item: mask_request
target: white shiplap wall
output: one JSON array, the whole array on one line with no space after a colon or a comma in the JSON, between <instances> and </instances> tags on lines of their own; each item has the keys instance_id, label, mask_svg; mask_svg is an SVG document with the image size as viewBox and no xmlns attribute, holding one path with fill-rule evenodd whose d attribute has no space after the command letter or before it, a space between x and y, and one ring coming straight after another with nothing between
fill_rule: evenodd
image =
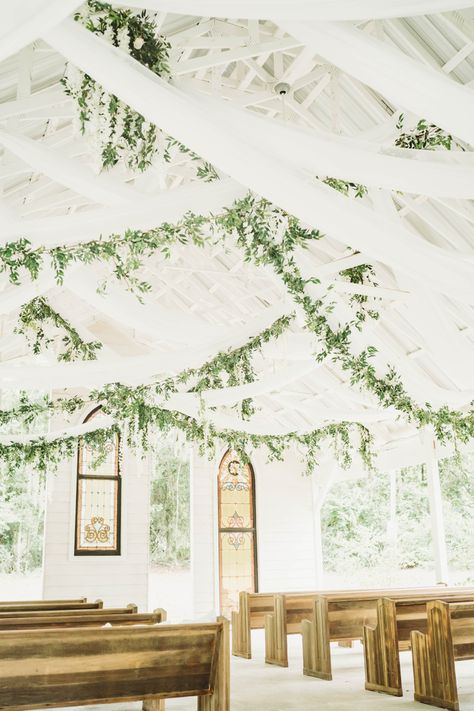
<instances>
[{"instance_id":1,"label":"white shiplap wall","mask_svg":"<svg viewBox=\"0 0 474 711\"><path fill-rule=\"evenodd\" d=\"M45 598L63 598L85 596L92 600L101 598L108 607L124 606L131 602L137 604L140 611L146 611L148 592L149 481L147 461L139 461L128 452L124 452L122 471L122 554L118 556L74 556L74 533L76 460L64 461L57 474L50 477L45 528L44 577L43 592Z\"/></svg>"},{"instance_id":2,"label":"white shiplap wall","mask_svg":"<svg viewBox=\"0 0 474 711\"><path fill-rule=\"evenodd\" d=\"M313 589L316 583L313 504L311 479L303 475L302 466L290 452L284 462L267 462L265 453L256 453L252 458L256 481L256 499L259 591ZM195 453L192 458L191 477L191 524L192 570L195 616L202 617L218 614L219 606L217 521L217 474L220 457L211 462Z\"/></svg>"}]
</instances>

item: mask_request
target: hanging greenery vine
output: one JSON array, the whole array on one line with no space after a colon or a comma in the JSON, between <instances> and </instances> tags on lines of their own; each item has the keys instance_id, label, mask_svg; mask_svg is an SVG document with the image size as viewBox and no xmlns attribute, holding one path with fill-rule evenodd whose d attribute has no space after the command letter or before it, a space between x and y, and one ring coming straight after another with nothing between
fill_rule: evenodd
<instances>
[{"instance_id":1,"label":"hanging greenery vine","mask_svg":"<svg viewBox=\"0 0 474 711\"><path fill-rule=\"evenodd\" d=\"M139 296L151 289L139 273L147 256L159 252L168 257L174 244L210 245L231 237L242 249L248 262L272 267L303 314L307 329L314 334L320 347L315 356L318 361L329 359L350 375L350 382L373 394L383 408L391 407L416 426L432 425L438 438L465 441L474 436L474 414L417 404L405 391L400 376L392 366L381 376L373 365L374 348L369 347L354 355L350 339L353 329L361 329L366 318L379 318L368 296L359 293L349 297L353 317L336 328L330 324L333 305L327 292L315 297L311 288L319 285L318 279L304 279L297 264L296 251L323 236L318 230L304 228L299 221L262 199L249 195L218 216L206 217L190 214L174 225L165 223L150 231L133 230L81 244L36 249L24 238L0 247L0 271L7 273L11 283L19 284L25 272L34 280L46 263L51 264L57 283L62 284L67 267L76 262L89 263L99 261L111 264L113 275ZM251 447L266 446L271 457L280 458L291 443L303 451L309 471L315 466L321 442L329 439L341 464L348 467L355 446L368 467L371 463L371 435L360 423L341 422L306 433L293 432L283 436L259 436L232 430L218 430L203 412L200 420L165 408L162 401L175 392L201 393L205 390L253 382L256 376L252 359L265 343L284 332L294 316L285 316L242 347L219 354L200 368L187 370L175 377L150 385L132 388L118 383L92 391L86 400L78 396L34 401L22 394L16 407L0 412L0 427L20 423L29 426L46 413L59 412L68 416L95 402L116 422L115 426L77 436L48 441L42 437L26 443L0 443L0 464L12 474L19 465L33 464L42 472L75 454L79 440L97 452L99 458L111 436L118 430L131 446L148 448L152 431L178 429L189 439L210 452L223 440L243 455ZM164 160L170 162L176 152L189 156L196 166L196 177L209 182L220 178L214 167L179 142L163 133L115 96L108 93L89 76L69 65L63 81L66 92L75 100L79 129L93 140L98 167L109 168L120 162L133 170L145 171L151 164L162 142ZM154 20L145 13L113 8L110 4L89 0L84 10L76 14L76 19L161 77L168 74L169 43L158 34ZM60 360L94 359L101 343L83 342L76 330L43 299L39 297L22 308L18 330L30 339L35 353L52 342L45 329L46 321L65 332ZM412 131L403 132L403 114L396 125L400 133L394 145L417 149L453 148L453 137L422 119ZM340 276L354 284L376 285L373 266L365 264L342 271ZM368 191L364 185L327 176L322 182L350 197L363 198ZM248 420L254 412L253 402L247 399L240 403L241 417Z\"/></svg>"},{"instance_id":2,"label":"hanging greenery vine","mask_svg":"<svg viewBox=\"0 0 474 711\"><path fill-rule=\"evenodd\" d=\"M400 133L395 141L395 145L399 147L411 149L432 150L441 147L447 150L451 150L455 142L452 136L437 126L429 123L424 119L419 120L415 128L409 131L403 132L405 118L403 112L399 117L396 126Z\"/></svg>"},{"instance_id":3,"label":"hanging greenery vine","mask_svg":"<svg viewBox=\"0 0 474 711\"><path fill-rule=\"evenodd\" d=\"M47 325L49 324L65 334L60 338L65 349L58 354L58 361L89 360L97 359L97 352L103 345L97 341L84 341L74 327L52 307L44 297L37 297L23 306L20 311L18 324L15 329L16 333L24 335L31 346L34 354L38 354L43 349L54 343L56 339L48 333Z\"/></svg>"},{"instance_id":4,"label":"hanging greenery vine","mask_svg":"<svg viewBox=\"0 0 474 711\"><path fill-rule=\"evenodd\" d=\"M319 361L330 358L349 373L351 383L359 386L373 394L384 408L393 407L409 421L419 426L432 425L441 441L450 438L465 441L474 435L474 424L472 412L467 415L446 407L435 410L430 405L420 406L408 395L395 368L391 368L382 376L378 375L372 361L376 351L370 346L355 356L351 350L351 330L361 327L365 316L358 308L350 321L335 329L331 327L329 320L333 305L328 296L313 299L307 292L308 284L319 284L317 279L304 280L296 264L295 250L323 237L319 231L304 228L296 218L288 215L265 200L250 195L236 203L221 215L205 217L189 214L177 225L164 225L147 233L129 230L124 236L114 235L109 239L73 246L36 250L32 250L26 240L0 248L0 263L14 281L18 281L20 268L27 268L33 278L37 275L45 258L49 256L58 280L62 280L67 266L74 261L90 262L95 259L118 260L118 277L137 284L141 290L146 290L147 286L132 274L140 267L142 257L157 249L167 256L173 243L213 244L229 237L236 239L247 260L257 265L270 265L281 279L295 302L304 312L308 329L316 335L321 345L316 357ZM361 269L344 270L344 277L358 282L367 270L366 265ZM220 377L214 372L212 376L203 374L201 390L207 382L218 383ZM245 359L240 363L241 373L249 372ZM236 378L235 369L230 376Z\"/></svg>"},{"instance_id":5,"label":"hanging greenery vine","mask_svg":"<svg viewBox=\"0 0 474 711\"><path fill-rule=\"evenodd\" d=\"M156 127L114 95L107 92L89 75L68 64L63 82L66 93L74 99L79 130L88 137L92 144L97 167L107 169L121 162L133 170L144 171L150 166L158 148L157 140L158 132ZM169 71L168 63L170 46L166 39L159 35L154 20L144 11L138 13L127 9L114 8L107 3L88 0L84 9L75 14L75 19L83 24L88 30L103 37L113 45L131 56L159 76L166 76Z\"/></svg>"},{"instance_id":6,"label":"hanging greenery vine","mask_svg":"<svg viewBox=\"0 0 474 711\"><path fill-rule=\"evenodd\" d=\"M331 310L320 298L312 298L307 292L307 285L319 282L314 279L305 280L296 264L294 252L313 231L298 229L296 238L287 230L281 246L275 243L272 226L282 218L282 211L263 200L249 196L217 218L226 229L234 233L248 260L258 264L269 264L282 279L289 293L305 313L307 328L317 336L321 344L321 351L315 356L319 362L329 357L350 374L351 385L358 385L375 396L382 407L395 409L409 421L420 427L429 425L433 427L437 437L442 442L448 439L466 442L474 436L474 411L464 414L445 406L435 410L427 402L424 407L417 404L405 390L400 376L394 367L390 367L384 375L379 376L372 361L377 349L370 346L354 356L351 349L351 329L360 327L360 318L356 315L354 319L335 330L331 326L327 317Z\"/></svg>"}]
</instances>

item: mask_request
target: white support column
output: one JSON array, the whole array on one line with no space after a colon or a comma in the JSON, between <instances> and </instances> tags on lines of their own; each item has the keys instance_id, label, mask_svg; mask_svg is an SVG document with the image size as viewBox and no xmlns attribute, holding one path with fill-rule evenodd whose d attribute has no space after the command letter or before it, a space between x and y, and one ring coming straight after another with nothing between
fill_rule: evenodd
<instances>
[{"instance_id":1,"label":"white support column","mask_svg":"<svg viewBox=\"0 0 474 711\"><path fill-rule=\"evenodd\" d=\"M320 466L312 474L313 521L314 550L315 562L315 585L316 589L320 589L324 587L324 567L322 541L321 514L321 509L330 488L334 480L335 462L329 462Z\"/></svg>"},{"instance_id":2,"label":"white support column","mask_svg":"<svg viewBox=\"0 0 474 711\"><path fill-rule=\"evenodd\" d=\"M190 506L191 528L191 575L193 590L193 613L196 618L212 617L218 614L219 607L218 584L218 562L216 555L216 548L217 544L216 491L218 467L216 460L210 461L205 457L199 455L197 447L194 445L191 456L191 477Z\"/></svg>"},{"instance_id":3,"label":"white support column","mask_svg":"<svg viewBox=\"0 0 474 711\"><path fill-rule=\"evenodd\" d=\"M436 581L438 583L448 583L449 576L447 554L444 520L442 496L440 482L438 461L436 449L436 441L432 433L427 432L425 437L426 463L429 502L431 519L432 541L434 552L434 558Z\"/></svg>"}]
</instances>

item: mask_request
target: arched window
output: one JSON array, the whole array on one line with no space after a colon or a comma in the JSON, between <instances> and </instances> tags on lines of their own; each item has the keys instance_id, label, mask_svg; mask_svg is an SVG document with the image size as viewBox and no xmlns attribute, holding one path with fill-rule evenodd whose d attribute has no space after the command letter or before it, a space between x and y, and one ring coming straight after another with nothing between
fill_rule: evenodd
<instances>
[{"instance_id":1,"label":"arched window","mask_svg":"<svg viewBox=\"0 0 474 711\"><path fill-rule=\"evenodd\" d=\"M250 463L243 464L234 450L229 450L224 456L220 464L218 478L219 554L220 578L220 594L221 614L230 617L230 612L238 607L238 597L240 591L256 592L258 588L254 473Z\"/></svg>"},{"instance_id":2,"label":"arched window","mask_svg":"<svg viewBox=\"0 0 474 711\"><path fill-rule=\"evenodd\" d=\"M93 454L83 443L78 446L75 536L75 555L120 555L121 491L121 480L119 460L120 439L117 434L111 438L105 460L93 468ZM101 408L97 407L83 421L88 422L92 419L101 416Z\"/></svg>"}]
</instances>

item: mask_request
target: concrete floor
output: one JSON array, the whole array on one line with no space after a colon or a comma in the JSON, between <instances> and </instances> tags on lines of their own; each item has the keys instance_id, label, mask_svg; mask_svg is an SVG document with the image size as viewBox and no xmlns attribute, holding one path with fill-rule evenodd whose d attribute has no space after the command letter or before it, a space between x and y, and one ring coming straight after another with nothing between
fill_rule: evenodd
<instances>
[{"instance_id":1,"label":"concrete floor","mask_svg":"<svg viewBox=\"0 0 474 711\"><path fill-rule=\"evenodd\" d=\"M333 647L333 682L328 682L302 676L301 639L298 635L289 638L289 669L284 669L268 665L263 662L263 634L259 631L253 631L253 660L245 660L232 657L231 674L231 711L398 711L421 711L435 708L413 702L413 684L410 653L402 652L402 677L404 685L404 697L398 698L364 691L364 664L361 646L357 645L352 649ZM474 660L456 664L461 711L474 711ZM196 698L167 700L166 707L171 711L196 711ZM83 707L93 711L139 711L142 705L128 703L94 707Z\"/></svg>"}]
</instances>

